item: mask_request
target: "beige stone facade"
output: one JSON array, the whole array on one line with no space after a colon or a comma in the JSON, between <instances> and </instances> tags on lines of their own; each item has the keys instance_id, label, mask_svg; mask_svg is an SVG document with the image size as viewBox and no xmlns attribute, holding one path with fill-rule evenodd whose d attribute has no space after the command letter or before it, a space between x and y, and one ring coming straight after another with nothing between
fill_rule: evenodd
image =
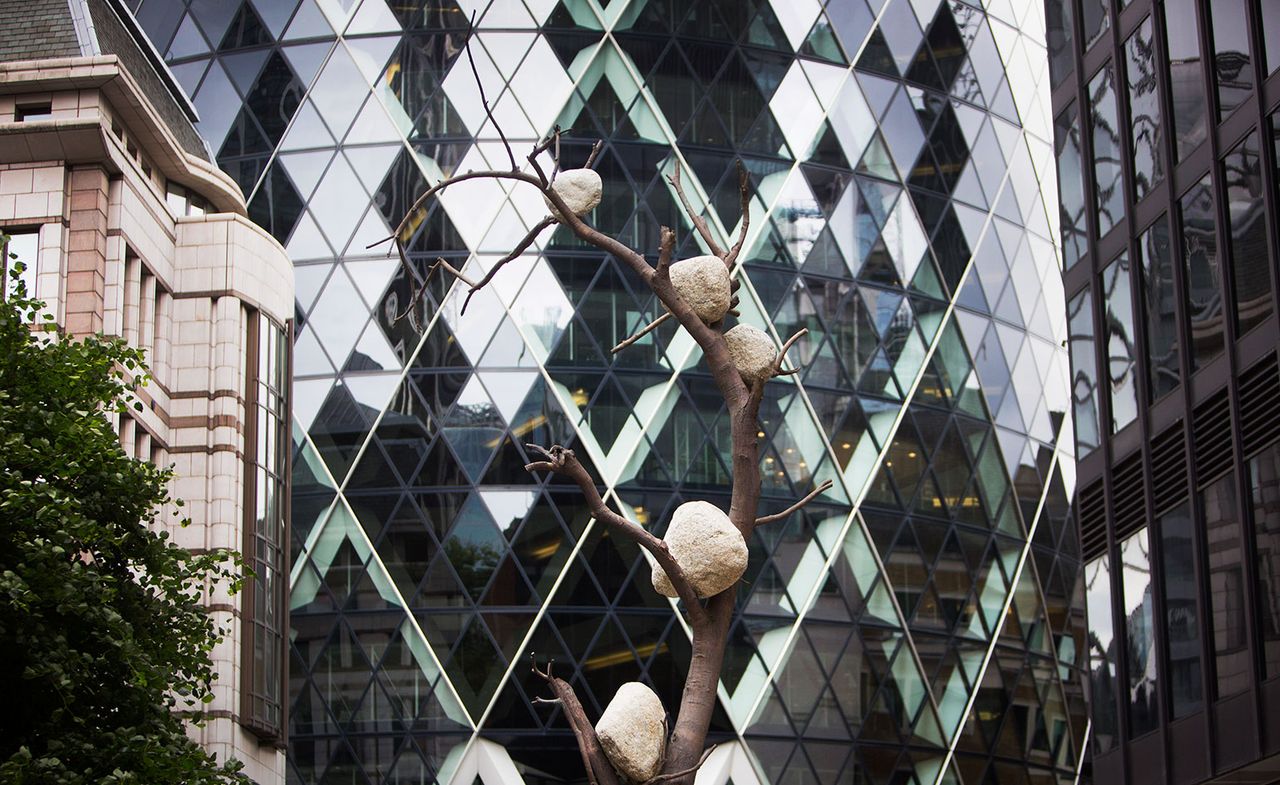
<instances>
[{"instance_id":1,"label":"beige stone facade","mask_svg":"<svg viewBox=\"0 0 1280 785\"><path fill-rule=\"evenodd\" d=\"M120 422L122 444L137 457L175 466L174 496L185 500L191 526L171 528L178 543L193 549L232 548L243 552L261 576L243 594L214 596L211 609L234 631L215 651L219 674L211 721L191 733L222 759L233 756L245 762L249 776L265 785L284 781L286 584L288 327L293 311L293 268L279 243L247 218L243 196L232 180L187 148L115 55L0 63L0 229L17 238L10 248L24 255L35 295L69 332L117 334L146 350L154 378L138 393L145 407Z\"/></svg>"}]
</instances>

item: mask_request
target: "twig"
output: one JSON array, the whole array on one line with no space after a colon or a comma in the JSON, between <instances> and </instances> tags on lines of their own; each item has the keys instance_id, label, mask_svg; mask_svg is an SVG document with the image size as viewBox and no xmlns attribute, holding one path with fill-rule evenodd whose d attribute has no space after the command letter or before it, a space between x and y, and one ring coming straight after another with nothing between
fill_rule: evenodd
<instances>
[{"instance_id":1,"label":"twig","mask_svg":"<svg viewBox=\"0 0 1280 785\"><path fill-rule=\"evenodd\" d=\"M692 767L682 771L659 775L646 781L643 785L657 785L660 783L681 778L697 772L706 762L719 745L714 745L706 750L697 763Z\"/></svg>"},{"instance_id":2,"label":"twig","mask_svg":"<svg viewBox=\"0 0 1280 785\"><path fill-rule=\"evenodd\" d=\"M555 701L561 704L563 712L573 731L577 740L579 750L590 785L620 785L619 777L605 755L595 732L572 686L562 679L553 676L550 662L545 672L539 669L534 658L532 669L535 674L547 682L555 696Z\"/></svg>"},{"instance_id":3,"label":"twig","mask_svg":"<svg viewBox=\"0 0 1280 785\"><path fill-rule=\"evenodd\" d=\"M553 144L558 146L559 142L560 128L556 124L548 137L536 144L527 158L541 182L544 189L548 187L551 182L545 174L537 158ZM553 170L552 180L556 172Z\"/></svg>"},{"instance_id":4,"label":"twig","mask_svg":"<svg viewBox=\"0 0 1280 785\"><path fill-rule=\"evenodd\" d=\"M818 496L833 487L833 481L826 480L797 502L781 512L757 518L754 526L759 526L785 519L811 502Z\"/></svg>"},{"instance_id":5,"label":"twig","mask_svg":"<svg viewBox=\"0 0 1280 785\"><path fill-rule=\"evenodd\" d=\"M741 228L737 240L724 257L725 264L731 271L744 245L750 222L750 207L751 203L750 184L748 173L743 164L741 159L737 159L737 165L739 176L739 183L741 206Z\"/></svg>"},{"instance_id":6,"label":"twig","mask_svg":"<svg viewBox=\"0 0 1280 785\"><path fill-rule=\"evenodd\" d=\"M750 391L750 405L754 408L750 410L757 412L759 405L763 398L764 390L767 380L771 378L795 373L800 369L785 369L781 366L785 360L785 355L794 345L797 341L808 333L808 328L801 328L785 342L775 358L772 371L768 376L757 380L752 384Z\"/></svg>"},{"instance_id":7,"label":"twig","mask_svg":"<svg viewBox=\"0 0 1280 785\"><path fill-rule=\"evenodd\" d=\"M615 354L632 345L664 323L673 315L668 310L637 332L615 346L610 350L610 354Z\"/></svg>"},{"instance_id":8,"label":"twig","mask_svg":"<svg viewBox=\"0 0 1280 785\"><path fill-rule=\"evenodd\" d=\"M596 142L583 167L589 169L593 168L603 148L603 140L601 139ZM557 159L559 150L557 144Z\"/></svg>"},{"instance_id":9,"label":"twig","mask_svg":"<svg viewBox=\"0 0 1280 785\"><path fill-rule=\"evenodd\" d=\"M667 178L673 187L682 206L695 228L706 243L712 254L723 259L726 252L717 244L705 220L694 210L685 193L681 181L681 164L676 160L673 174Z\"/></svg>"},{"instance_id":10,"label":"twig","mask_svg":"<svg viewBox=\"0 0 1280 785\"><path fill-rule=\"evenodd\" d=\"M655 277L660 281L669 281L669 270L672 260L675 242L675 233L668 227L662 226L660 230L660 238L659 255L655 271Z\"/></svg>"},{"instance_id":11,"label":"twig","mask_svg":"<svg viewBox=\"0 0 1280 785\"><path fill-rule=\"evenodd\" d=\"M513 172L518 170L513 150L505 135L494 116L484 90L483 84L476 66L470 44L474 35L476 16L473 10L469 25L467 37L463 44L474 79L476 83L485 113L497 132L508 155L511 166Z\"/></svg>"},{"instance_id":12,"label":"twig","mask_svg":"<svg viewBox=\"0 0 1280 785\"><path fill-rule=\"evenodd\" d=\"M560 475L576 482L585 497L592 516L606 524L615 532L635 542L649 552L663 569L684 605L691 626L696 630L702 629L708 620L708 615L695 590L665 542L647 530L610 509L603 501L591 476L577 459L573 451L557 444L548 449L528 443L525 448L545 459L525 465L526 472L545 471Z\"/></svg>"},{"instance_id":13,"label":"twig","mask_svg":"<svg viewBox=\"0 0 1280 785\"><path fill-rule=\"evenodd\" d=\"M509 172L486 170L468 172L447 178L430 187L419 196L406 212L403 218L390 236L368 244L365 249L371 249L387 242L403 236L411 219L427 202L434 195L457 183L475 179L509 179L529 183L541 188L541 183L535 175L516 171Z\"/></svg>"},{"instance_id":14,"label":"twig","mask_svg":"<svg viewBox=\"0 0 1280 785\"><path fill-rule=\"evenodd\" d=\"M500 269L523 254L543 230L558 222L554 217L547 216L530 230L513 251L498 261L481 280L471 285L459 314L465 314L468 305L473 295L491 282Z\"/></svg>"}]
</instances>

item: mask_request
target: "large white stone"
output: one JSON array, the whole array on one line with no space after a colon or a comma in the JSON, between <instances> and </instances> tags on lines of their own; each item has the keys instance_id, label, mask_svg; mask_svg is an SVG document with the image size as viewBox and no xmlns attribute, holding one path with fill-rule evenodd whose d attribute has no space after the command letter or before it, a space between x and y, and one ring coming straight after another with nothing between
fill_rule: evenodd
<instances>
[{"instance_id":1,"label":"large white stone","mask_svg":"<svg viewBox=\"0 0 1280 785\"><path fill-rule=\"evenodd\" d=\"M606 708L596 726L596 732L606 756L620 774L632 783L642 783L657 775L662 762L665 743L665 711L658 696L643 683L629 682L622 685Z\"/></svg>"},{"instance_id":2,"label":"large white stone","mask_svg":"<svg viewBox=\"0 0 1280 785\"><path fill-rule=\"evenodd\" d=\"M765 332L753 326L743 324L739 324L725 333L726 344L732 361L744 379L749 383L770 378L777 355L772 338Z\"/></svg>"},{"instance_id":3,"label":"large white stone","mask_svg":"<svg viewBox=\"0 0 1280 785\"><path fill-rule=\"evenodd\" d=\"M664 538L672 554L700 598L713 596L735 584L745 572L748 560L748 550L744 539L725 513L717 507L705 501L695 501L682 504L676 509ZM651 578L654 589L665 596L674 597L678 595L662 567L655 563L652 568Z\"/></svg>"},{"instance_id":4,"label":"large white stone","mask_svg":"<svg viewBox=\"0 0 1280 785\"><path fill-rule=\"evenodd\" d=\"M669 271L673 286L704 323L711 324L722 320L729 309L732 295L728 270L723 261L717 257L708 255L689 258L672 264Z\"/></svg>"},{"instance_id":5,"label":"large white stone","mask_svg":"<svg viewBox=\"0 0 1280 785\"><path fill-rule=\"evenodd\" d=\"M559 195L571 211L580 216L589 212L599 204L602 198L602 179L596 171L589 169L573 169L560 172L552 183L552 190ZM561 215L549 198L544 195L544 200L554 217L561 219Z\"/></svg>"}]
</instances>

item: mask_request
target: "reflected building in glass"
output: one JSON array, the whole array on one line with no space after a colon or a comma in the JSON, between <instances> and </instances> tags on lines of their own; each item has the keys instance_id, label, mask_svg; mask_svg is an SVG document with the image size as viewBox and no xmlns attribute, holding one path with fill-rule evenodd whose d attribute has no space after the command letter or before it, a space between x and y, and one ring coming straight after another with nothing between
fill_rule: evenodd
<instances>
[{"instance_id":1,"label":"reflected building in glass","mask_svg":"<svg viewBox=\"0 0 1280 785\"><path fill-rule=\"evenodd\" d=\"M1280 372L1277 368L1277 173L1280 94L1280 16L1273 2L1248 0L1045 0L1060 199L1059 225L1064 253L1078 466L1078 504L1088 600L1091 775L1096 783L1280 782L1280 430Z\"/></svg>"},{"instance_id":2,"label":"reflected building in glass","mask_svg":"<svg viewBox=\"0 0 1280 785\"><path fill-rule=\"evenodd\" d=\"M572 487L524 472L526 443L570 445L601 480L607 498L630 518L661 533L675 504L693 498L728 504L728 418L693 341L668 325L617 356L608 349L657 314L655 300L624 267L562 231L549 232L461 313L462 290L438 274L418 299L402 265L377 246L427 185L450 173L510 165L462 51L470 16L479 23L470 48L496 120L522 157L535 140L559 124L565 165L578 166L599 138L605 195L590 221L634 247L655 255L660 224L676 228L681 257L702 253L664 178L681 165L686 185L717 237L732 238L741 218L734 159L742 159L751 179L750 230L743 258L740 319L783 338L805 326L802 374L769 384L760 422L764 507L779 511L827 478L835 488L788 521L756 533L731 638L702 783L1075 783L1087 734L1085 584L1070 501L1075 490L1067 322L1053 201L1056 175L1044 21L1039 4L926 0L256 0L241 2L134 0L135 11L201 113L201 129L248 197L251 215L285 244L296 266L290 778L293 783L583 783L573 737L556 707L537 706L528 657L552 658L594 716L625 680L642 679L675 707L691 647L671 602L651 591L644 556L595 525ZM417 277L440 257L479 276L546 213L533 188L480 182L454 188L411 216L408 261ZM1117 64L1101 84L1115 135L1124 68ZM1125 220L1120 163L1105 204L1116 223ZM1133 336L1108 326L1118 348ZM1114 274L1132 275L1137 251ZM1109 576L1130 575L1119 555Z\"/></svg>"}]
</instances>

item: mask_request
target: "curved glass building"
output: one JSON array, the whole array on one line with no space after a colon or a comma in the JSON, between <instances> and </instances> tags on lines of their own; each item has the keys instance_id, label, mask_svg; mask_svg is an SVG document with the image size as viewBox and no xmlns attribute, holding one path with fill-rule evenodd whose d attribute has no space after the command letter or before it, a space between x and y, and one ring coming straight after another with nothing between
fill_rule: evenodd
<instances>
[{"instance_id":1,"label":"curved glass building","mask_svg":"<svg viewBox=\"0 0 1280 785\"><path fill-rule=\"evenodd\" d=\"M375 247L427 185L452 172L510 166L462 50L469 18L478 19L470 50L494 116L522 159L535 140L559 124L565 165L579 165L598 138L606 196L590 220L640 250L655 255L660 224L677 229L681 257L703 252L664 177L681 165L687 189L717 236L732 239L740 222L735 159L751 174L751 218L742 274L741 319L783 339L804 326L802 374L770 383L761 416L764 508L778 511L827 478L835 488L789 521L761 530L751 548L710 740L719 745L699 783L1073 783L1087 730L1079 671L1086 648L1077 537L1069 503L1074 487L1066 311L1062 295L1043 16L1037 3L901 0L134 0L135 13L192 97L218 162L242 184L255 218L285 244L296 265L290 777L294 783L582 783L573 737L557 709L530 703L543 690L528 669L530 654L553 660L594 716L625 680L647 681L675 708L691 647L671 602L651 591L644 555L593 523L572 487L524 472L525 443L570 445L595 472L613 505L660 533L674 505L694 497L728 505L728 418L693 341L667 326L618 356L608 349L657 314L654 299L624 267L561 231L547 233L460 314L462 288L438 274L416 302L399 262ZM413 217L409 259L421 272L439 256L479 276L546 213L534 188L482 182L456 187Z\"/></svg>"}]
</instances>

